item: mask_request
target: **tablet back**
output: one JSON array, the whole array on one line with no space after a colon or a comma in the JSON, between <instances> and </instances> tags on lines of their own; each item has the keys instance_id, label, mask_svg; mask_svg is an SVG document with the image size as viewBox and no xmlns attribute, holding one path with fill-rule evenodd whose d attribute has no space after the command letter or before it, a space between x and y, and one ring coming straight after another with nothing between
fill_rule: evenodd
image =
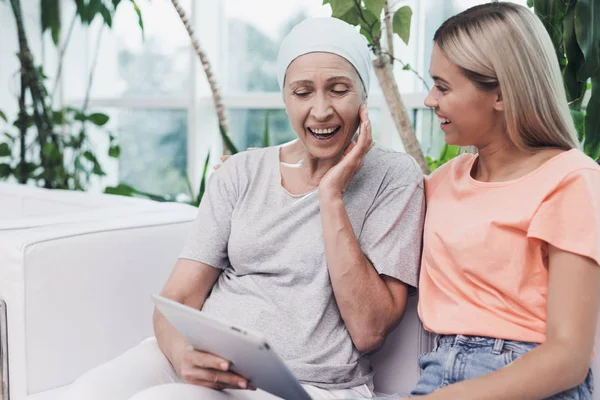
<instances>
[{"instance_id":1,"label":"tablet back","mask_svg":"<svg viewBox=\"0 0 600 400\"><path fill-rule=\"evenodd\" d=\"M261 334L250 332L237 328L195 309L161 296L153 295L152 298L157 308L167 319L186 339L195 349L217 355L232 362L231 370L236 373L247 378L252 385L287 400L310 400L310 396L305 391L281 359L268 344L265 338Z\"/></svg>"}]
</instances>

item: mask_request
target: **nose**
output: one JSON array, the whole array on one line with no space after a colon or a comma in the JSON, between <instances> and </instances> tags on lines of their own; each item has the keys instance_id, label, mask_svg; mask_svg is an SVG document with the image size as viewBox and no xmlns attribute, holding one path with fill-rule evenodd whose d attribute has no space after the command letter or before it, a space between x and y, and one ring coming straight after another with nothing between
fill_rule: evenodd
<instances>
[{"instance_id":1,"label":"nose","mask_svg":"<svg viewBox=\"0 0 600 400\"><path fill-rule=\"evenodd\" d=\"M324 93L319 93L314 97L313 104L311 109L311 113L313 117L317 120L327 120L333 113L333 108L330 100L327 95L323 94Z\"/></svg>"},{"instance_id":2,"label":"nose","mask_svg":"<svg viewBox=\"0 0 600 400\"><path fill-rule=\"evenodd\" d=\"M432 108L436 108L438 104L437 100L433 94L432 95L433 89L434 88L432 88L427 95L424 101L424 105L427 107Z\"/></svg>"}]
</instances>

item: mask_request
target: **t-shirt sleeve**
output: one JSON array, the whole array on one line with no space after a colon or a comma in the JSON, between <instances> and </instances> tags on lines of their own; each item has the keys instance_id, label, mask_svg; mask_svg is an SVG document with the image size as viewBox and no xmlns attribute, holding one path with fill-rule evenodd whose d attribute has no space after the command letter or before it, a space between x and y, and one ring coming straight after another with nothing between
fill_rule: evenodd
<instances>
[{"instance_id":1,"label":"t-shirt sleeve","mask_svg":"<svg viewBox=\"0 0 600 400\"><path fill-rule=\"evenodd\" d=\"M378 273L388 275L416 288L417 286L420 261L425 205L423 182L420 178L401 186L394 186L388 187L379 194L368 211L359 239L359 245Z\"/></svg>"},{"instance_id":2,"label":"t-shirt sleeve","mask_svg":"<svg viewBox=\"0 0 600 400\"><path fill-rule=\"evenodd\" d=\"M236 176L236 160L232 158L220 167L210 178L204 195L199 206L197 216L193 224L179 258L188 259L201 262L216 268L223 269L229 266L229 261L227 248L231 230L231 218L237 197Z\"/></svg>"},{"instance_id":3,"label":"t-shirt sleeve","mask_svg":"<svg viewBox=\"0 0 600 400\"><path fill-rule=\"evenodd\" d=\"M562 250L566 251L593 259L596 263L600 264L600 170L590 169L584 169L573 172L565 177L543 201L532 218L528 233L528 237L536 238L548 243Z\"/></svg>"}]
</instances>

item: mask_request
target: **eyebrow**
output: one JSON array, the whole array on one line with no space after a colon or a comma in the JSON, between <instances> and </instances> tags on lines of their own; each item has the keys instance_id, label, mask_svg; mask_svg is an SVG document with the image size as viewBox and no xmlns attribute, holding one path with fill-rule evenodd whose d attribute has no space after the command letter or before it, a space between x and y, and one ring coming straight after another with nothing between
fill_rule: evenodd
<instances>
[{"instance_id":1,"label":"eyebrow","mask_svg":"<svg viewBox=\"0 0 600 400\"><path fill-rule=\"evenodd\" d=\"M449 85L449 82L448 82L444 79L438 76L434 76L436 75L430 77L434 80L437 80L442 82L448 85Z\"/></svg>"},{"instance_id":2,"label":"eyebrow","mask_svg":"<svg viewBox=\"0 0 600 400\"><path fill-rule=\"evenodd\" d=\"M335 82L342 82L350 84L352 84L352 79L346 76L334 76L329 78L325 81L328 83ZM314 82L310 80L297 80L299 81L294 81L290 83L290 87L292 85L301 85L310 86L314 85Z\"/></svg>"}]
</instances>

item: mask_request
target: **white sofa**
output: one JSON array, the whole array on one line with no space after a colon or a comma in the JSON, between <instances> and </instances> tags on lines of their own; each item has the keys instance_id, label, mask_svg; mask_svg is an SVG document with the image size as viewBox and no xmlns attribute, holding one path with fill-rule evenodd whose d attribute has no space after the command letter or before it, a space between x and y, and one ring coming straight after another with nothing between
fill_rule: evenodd
<instances>
[{"instance_id":1,"label":"white sofa","mask_svg":"<svg viewBox=\"0 0 600 400\"><path fill-rule=\"evenodd\" d=\"M181 204L165 203L116 196L56 191L0 183L0 320L5 315L0 327L3 339L8 339L0 349L3 383L2 400L10 400L35 399L60 399L61 388L86 371L118 355L152 334L151 322L152 306L149 295L159 291L169 275L196 212L194 207Z\"/></svg>"},{"instance_id":2,"label":"white sofa","mask_svg":"<svg viewBox=\"0 0 600 400\"><path fill-rule=\"evenodd\" d=\"M0 301L0 321L4 310L7 319L1 323L5 348L0 348L0 358L6 362L2 370L4 395L1 399L22 400L57 400L66 386L82 373L120 354L152 334L151 315L153 308L149 296L160 290L172 268L190 225L196 214L196 208L182 204L162 203L116 196L48 190L0 183ZM431 339L421 328L416 313L416 297L411 297L404 319L373 358L376 390L382 394L410 390L419 376L416 357L431 346Z\"/></svg>"}]
</instances>

